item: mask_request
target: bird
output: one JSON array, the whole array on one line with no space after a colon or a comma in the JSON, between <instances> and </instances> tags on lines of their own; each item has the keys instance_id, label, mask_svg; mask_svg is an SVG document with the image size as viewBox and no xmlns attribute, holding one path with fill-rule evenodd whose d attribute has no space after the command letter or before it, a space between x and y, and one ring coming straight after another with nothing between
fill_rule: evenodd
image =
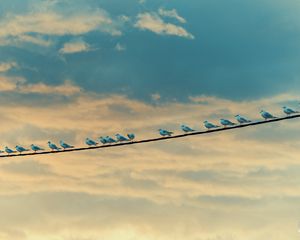
<instances>
[{"instance_id":1,"label":"bird","mask_svg":"<svg viewBox=\"0 0 300 240\"><path fill-rule=\"evenodd\" d=\"M129 141L129 139L119 134L117 134L115 135L118 142Z\"/></svg>"},{"instance_id":2,"label":"bird","mask_svg":"<svg viewBox=\"0 0 300 240\"><path fill-rule=\"evenodd\" d=\"M61 149L55 145L55 144L50 141L48 141L48 145L49 147L52 151L57 150L57 151Z\"/></svg>"},{"instance_id":3,"label":"bird","mask_svg":"<svg viewBox=\"0 0 300 240\"><path fill-rule=\"evenodd\" d=\"M5 152L8 154L9 154L17 152L11 149L6 146L5 148Z\"/></svg>"},{"instance_id":4,"label":"bird","mask_svg":"<svg viewBox=\"0 0 300 240\"><path fill-rule=\"evenodd\" d=\"M96 146L98 143L92 140L93 139L86 138L85 143L89 146Z\"/></svg>"},{"instance_id":5,"label":"bird","mask_svg":"<svg viewBox=\"0 0 300 240\"><path fill-rule=\"evenodd\" d=\"M238 115L235 116L236 120L241 124L246 123L250 123L251 121L242 116L238 114Z\"/></svg>"},{"instance_id":6,"label":"bird","mask_svg":"<svg viewBox=\"0 0 300 240\"><path fill-rule=\"evenodd\" d=\"M61 140L60 141L60 146L64 149L68 149L73 148L75 147L68 144Z\"/></svg>"},{"instance_id":7,"label":"bird","mask_svg":"<svg viewBox=\"0 0 300 240\"><path fill-rule=\"evenodd\" d=\"M165 136L170 136L174 133L164 129L160 129L158 130L160 135L164 137Z\"/></svg>"},{"instance_id":8,"label":"bird","mask_svg":"<svg viewBox=\"0 0 300 240\"><path fill-rule=\"evenodd\" d=\"M187 133L190 132L194 132L195 130L185 125L181 125L182 132L183 131Z\"/></svg>"},{"instance_id":9,"label":"bird","mask_svg":"<svg viewBox=\"0 0 300 240\"><path fill-rule=\"evenodd\" d=\"M225 119L220 119L220 123L225 127L230 126L232 126L237 125L229 120Z\"/></svg>"},{"instance_id":10,"label":"bird","mask_svg":"<svg viewBox=\"0 0 300 240\"><path fill-rule=\"evenodd\" d=\"M45 150L36 145L32 144L31 145L31 149L35 152Z\"/></svg>"},{"instance_id":11,"label":"bird","mask_svg":"<svg viewBox=\"0 0 300 240\"><path fill-rule=\"evenodd\" d=\"M287 114L288 116L292 114L299 113L299 112L292 109L288 107L284 106L283 108L283 112Z\"/></svg>"},{"instance_id":12,"label":"bird","mask_svg":"<svg viewBox=\"0 0 300 240\"><path fill-rule=\"evenodd\" d=\"M25 149L24 147L18 145L14 148L20 153L21 153L25 151L29 151L29 149Z\"/></svg>"},{"instance_id":13,"label":"bird","mask_svg":"<svg viewBox=\"0 0 300 240\"><path fill-rule=\"evenodd\" d=\"M263 110L260 111L262 117L266 120L268 119L272 119L277 118L275 117L271 114L270 113Z\"/></svg>"},{"instance_id":14,"label":"bird","mask_svg":"<svg viewBox=\"0 0 300 240\"><path fill-rule=\"evenodd\" d=\"M205 127L209 130L214 128L218 128L220 126L216 125L215 125L207 121L205 121L203 122Z\"/></svg>"},{"instance_id":15,"label":"bird","mask_svg":"<svg viewBox=\"0 0 300 240\"><path fill-rule=\"evenodd\" d=\"M133 133L129 133L131 134L127 134L127 135L129 139L130 140L134 140L135 136Z\"/></svg>"},{"instance_id":16,"label":"bird","mask_svg":"<svg viewBox=\"0 0 300 240\"><path fill-rule=\"evenodd\" d=\"M107 144L108 143L106 139L105 138L101 136L99 139L102 144Z\"/></svg>"},{"instance_id":17,"label":"bird","mask_svg":"<svg viewBox=\"0 0 300 240\"><path fill-rule=\"evenodd\" d=\"M106 136L105 139L108 143L115 143L118 142L114 139L108 136Z\"/></svg>"}]
</instances>

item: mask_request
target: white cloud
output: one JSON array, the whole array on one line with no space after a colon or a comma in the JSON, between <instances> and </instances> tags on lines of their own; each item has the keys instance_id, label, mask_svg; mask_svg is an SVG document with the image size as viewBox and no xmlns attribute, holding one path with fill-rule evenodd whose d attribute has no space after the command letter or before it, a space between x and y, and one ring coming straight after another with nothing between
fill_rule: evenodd
<instances>
[{"instance_id":1,"label":"white cloud","mask_svg":"<svg viewBox=\"0 0 300 240\"><path fill-rule=\"evenodd\" d=\"M167 23L156 13L151 12L153 13L145 12L147 13L142 13L137 16L138 20L135 24L134 26L142 30L148 30L161 35L172 35L186 38L190 39L194 39L194 36L182 27L171 23Z\"/></svg>"},{"instance_id":2,"label":"white cloud","mask_svg":"<svg viewBox=\"0 0 300 240\"><path fill-rule=\"evenodd\" d=\"M30 84L27 83L26 79L25 79L21 77L16 77L0 76L0 92L12 92L30 94L28 93L48 94L61 95L66 96L70 96L80 92L82 90L77 86L73 85L70 81L66 81L61 85L51 86L44 83L40 83Z\"/></svg>"},{"instance_id":3,"label":"white cloud","mask_svg":"<svg viewBox=\"0 0 300 240\"><path fill-rule=\"evenodd\" d=\"M115 50L118 51L125 51L126 50L126 46L123 45L119 43L117 43L115 47Z\"/></svg>"},{"instance_id":4,"label":"white cloud","mask_svg":"<svg viewBox=\"0 0 300 240\"><path fill-rule=\"evenodd\" d=\"M161 7L158 11L159 15L160 15L164 17L168 17L173 18L177 20L181 23L186 23L186 20L178 14L176 9L168 10L166 10L162 8Z\"/></svg>"},{"instance_id":5,"label":"white cloud","mask_svg":"<svg viewBox=\"0 0 300 240\"><path fill-rule=\"evenodd\" d=\"M2 45L7 44L11 41L21 40L45 46L50 45L49 41L44 40L40 37L29 36L28 33L33 33L41 35L53 35L60 36L69 34L70 35L79 35L87 33L91 31L99 31L107 33L113 36L118 36L123 33L117 28L116 24L104 10L98 9L97 10L80 12L72 14L66 15L61 14L54 11L43 12L35 12L23 15L8 15L4 18L0 20L0 38Z\"/></svg>"},{"instance_id":6,"label":"white cloud","mask_svg":"<svg viewBox=\"0 0 300 240\"><path fill-rule=\"evenodd\" d=\"M12 68L17 67L17 63L15 62L2 62L4 63L0 63L0 72L4 72L8 71Z\"/></svg>"},{"instance_id":7,"label":"white cloud","mask_svg":"<svg viewBox=\"0 0 300 240\"><path fill-rule=\"evenodd\" d=\"M78 41L70 42L64 44L63 48L62 48L58 51L63 54L69 54L73 53L86 52L91 50L91 48L89 44L81 40Z\"/></svg>"}]
</instances>

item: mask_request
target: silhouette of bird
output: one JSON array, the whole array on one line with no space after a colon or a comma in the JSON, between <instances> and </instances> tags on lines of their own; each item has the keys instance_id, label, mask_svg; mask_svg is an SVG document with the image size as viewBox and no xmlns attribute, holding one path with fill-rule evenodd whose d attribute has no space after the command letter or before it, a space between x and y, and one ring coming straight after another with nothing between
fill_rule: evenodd
<instances>
[{"instance_id":1,"label":"silhouette of bird","mask_svg":"<svg viewBox=\"0 0 300 240\"><path fill-rule=\"evenodd\" d=\"M98 143L92 140L93 139L86 138L85 143L89 146L96 146Z\"/></svg>"},{"instance_id":2,"label":"silhouette of bird","mask_svg":"<svg viewBox=\"0 0 300 240\"><path fill-rule=\"evenodd\" d=\"M289 115L299 113L299 112L292 109L288 107L284 106L283 108L283 112L289 116Z\"/></svg>"},{"instance_id":3,"label":"silhouette of bird","mask_svg":"<svg viewBox=\"0 0 300 240\"><path fill-rule=\"evenodd\" d=\"M246 123L250 123L251 121L240 115L236 115L235 117L237 121L241 124Z\"/></svg>"},{"instance_id":4,"label":"silhouette of bird","mask_svg":"<svg viewBox=\"0 0 300 240\"><path fill-rule=\"evenodd\" d=\"M45 150L36 145L32 144L31 145L31 149L35 152Z\"/></svg>"},{"instance_id":5,"label":"silhouette of bird","mask_svg":"<svg viewBox=\"0 0 300 240\"><path fill-rule=\"evenodd\" d=\"M29 151L29 149L25 149L24 147L18 145L15 147L18 152L21 153L27 151Z\"/></svg>"},{"instance_id":6,"label":"silhouette of bird","mask_svg":"<svg viewBox=\"0 0 300 240\"><path fill-rule=\"evenodd\" d=\"M135 135L132 133L128 134L127 135L130 140L134 140L135 139Z\"/></svg>"},{"instance_id":7,"label":"silhouette of bird","mask_svg":"<svg viewBox=\"0 0 300 240\"><path fill-rule=\"evenodd\" d=\"M15 153L17 152L11 149L6 146L5 148L5 152L8 154Z\"/></svg>"},{"instance_id":8,"label":"silhouette of bird","mask_svg":"<svg viewBox=\"0 0 300 240\"><path fill-rule=\"evenodd\" d=\"M160 135L163 136L170 136L174 133L167 130L163 129L160 129L158 130Z\"/></svg>"},{"instance_id":9,"label":"silhouette of bird","mask_svg":"<svg viewBox=\"0 0 300 240\"><path fill-rule=\"evenodd\" d=\"M104 137L100 137L99 139L102 144L107 144L108 143L106 139Z\"/></svg>"},{"instance_id":10,"label":"silhouette of bird","mask_svg":"<svg viewBox=\"0 0 300 240\"><path fill-rule=\"evenodd\" d=\"M60 141L60 146L64 149L68 149L73 148L75 147L68 144L61 140Z\"/></svg>"},{"instance_id":11,"label":"silhouette of bird","mask_svg":"<svg viewBox=\"0 0 300 240\"><path fill-rule=\"evenodd\" d=\"M224 119L220 119L220 123L225 127L229 126L233 126L236 124L230 121L231 120Z\"/></svg>"},{"instance_id":12,"label":"silhouette of bird","mask_svg":"<svg viewBox=\"0 0 300 240\"><path fill-rule=\"evenodd\" d=\"M262 117L266 120L269 119L274 119L277 117L275 117L271 114L270 113L263 110L260 111Z\"/></svg>"},{"instance_id":13,"label":"silhouette of bird","mask_svg":"<svg viewBox=\"0 0 300 240\"><path fill-rule=\"evenodd\" d=\"M220 127L217 125L215 125L207 121L205 121L203 122L205 127L209 130L212 129Z\"/></svg>"},{"instance_id":14,"label":"silhouette of bird","mask_svg":"<svg viewBox=\"0 0 300 240\"><path fill-rule=\"evenodd\" d=\"M195 130L185 125L181 125L182 132L183 131L187 133L190 132L194 132Z\"/></svg>"},{"instance_id":15,"label":"silhouette of bird","mask_svg":"<svg viewBox=\"0 0 300 240\"><path fill-rule=\"evenodd\" d=\"M125 137L119 134L114 135L116 136L117 141L121 142L125 141L129 141L130 140Z\"/></svg>"},{"instance_id":16,"label":"silhouette of bird","mask_svg":"<svg viewBox=\"0 0 300 240\"><path fill-rule=\"evenodd\" d=\"M57 151L61 149L55 145L55 144L50 141L48 141L48 145L49 147L52 151L57 150Z\"/></svg>"}]
</instances>

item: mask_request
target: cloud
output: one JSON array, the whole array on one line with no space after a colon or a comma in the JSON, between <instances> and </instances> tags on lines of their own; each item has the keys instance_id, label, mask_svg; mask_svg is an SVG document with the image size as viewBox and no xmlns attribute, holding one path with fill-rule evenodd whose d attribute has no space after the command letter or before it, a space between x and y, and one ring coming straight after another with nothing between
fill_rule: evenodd
<instances>
[{"instance_id":1,"label":"cloud","mask_svg":"<svg viewBox=\"0 0 300 240\"><path fill-rule=\"evenodd\" d=\"M0 63L0 73L2 72L6 72L13 68L17 67L17 63L15 62L2 62L4 63Z\"/></svg>"},{"instance_id":2,"label":"cloud","mask_svg":"<svg viewBox=\"0 0 300 240\"><path fill-rule=\"evenodd\" d=\"M89 44L81 40L77 41L76 41L65 43L63 47L58 51L63 54L69 54L82 52L86 52L91 50L91 48Z\"/></svg>"},{"instance_id":3,"label":"cloud","mask_svg":"<svg viewBox=\"0 0 300 240\"><path fill-rule=\"evenodd\" d=\"M26 79L25 79L21 77L16 77L0 76L0 92L10 92L21 93L30 94L34 93L39 94L48 94L57 95L70 96L80 92L82 90L77 86L73 85L70 81L66 81L61 85L51 86L44 83L39 83L31 84L27 83Z\"/></svg>"},{"instance_id":4,"label":"cloud","mask_svg":"<svg viewBox=\"0 0 300 240\"><path fill-rule=\"evenodd\" d=\"M41 35L63 36L64 35L79 35L94 31L99 31L107 33L113 36L118 36L122 34L108 14L108 13L101 9L95 9L97 10L77 12L70 14L62 14L52 10L46 11L37 11L22 15L17 15L9 14L0 21L0 36L2 45L6 43L7 45L11 41L23 41L45 46L50 46L51 41L42 39ZM33 36L32 34L38 34L38 37Z\"/></svg>"},{"instance_id":5,"label":"cloud","mask_svg":"<svg viewBox=\"0 0 300 240\"><path fill-rule=\"evenodd\" d=\"M181 23L186 23L186 20L178 14L176 9L168 10L162 9L164 8L159 8L158 12L159 14L160 15L164 17L168 17L173 18L177 20Z\"/></svg>"},{"instance_id":6,"label":"cloud","mask_svg":"<svg viewBox=\"0 0 300 240\"><path fill-rule=\"evenodd\" d=\"M180 37L182 37L190 39L194 39L195 37L190 33L182 27L171 23L166 23L157 13L151 12L144 12L146 13L142 13L138 14L137 19L138 19L134 26L139 29L144 30L148 30L160 35L172 35Z\"/></svg>"},{"instance_id":7,"label":"cloud","mask_svg":"<svg viewBox=\"0 0 300 240\"><path fill-rule=\"evenodd\" d=\"M117 43L115 47L115 50L118 51L125 51L126 50L126 46L119 43Z\"/></svg>"}]
</instances>

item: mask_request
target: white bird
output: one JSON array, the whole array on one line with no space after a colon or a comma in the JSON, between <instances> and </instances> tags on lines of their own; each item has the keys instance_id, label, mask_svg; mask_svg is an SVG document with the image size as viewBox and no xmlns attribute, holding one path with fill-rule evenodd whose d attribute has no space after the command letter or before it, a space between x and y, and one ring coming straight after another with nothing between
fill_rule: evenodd
<instances>
[{"instance_id":1,"label":"white bird","mask_svg":"<svg viewBox=\"0 0 300 240\"><path fill-rule=\"evenodd\" d=\"M158 130L160 135L163 136L170 136L174 133L167 130L163 129L160 129Z\"/></svg>"},{"instance_id":2,"label":"white bird","mask_svg":"<svg viewBox=\"0 0 300 240\"><path fill-rule=\"evenodd\" d=\"M220 119L220 123L225 127L229 126L233 126L236 124L230 121L231 120L224 119Z\"/></svg>"},{"instance_id":3,"label":"white bird","mask_svg":"<svg viewBox=\"0 0 300 240\"><path fill-rule=\"evenodd\" d=\"M299 112L292 109L288 107L284 106L283 108L283 112L289 116L289 115L299 113Z\"/></svg>"},{"instance_id":4,"label":"white bird","mask_svg":"<svg viewBox=\"0 0 300 240\"><path fill-rule=\"evenodd\" d=\"M93 139L86 138L85 143L89 146L96 146L98 143L92 140Z\"/></svg>"},{"instance_id":5,"label":"white bird","mask_svg":"<svg viewBox=\"0 0 300 240\"><path fill-rule=\"evenodd\" d=\"M36 145L32 144L31 145L31 149L35 152L45 150Z\"/></svg>"},{"instance_id":6,"label":"white bird","mask_svg":"<svg viewBox=\"0 0 300 240\"><path fill-rule=\"evenodd\" d=\"M73 148L75 147L68 144L61 140L60 141L60 146L64 149L68 149Z\"/></svg>"},{"instance_id":7,"label":"white bird","mask_svg":"<svg viewBox=\"0 0 300 240\"><path fill-rule=\"evenodd\" d=\"M182 132L183 131L187 133L190 132L194 132L195 130L191 128L186 125L181 125Z\"/></svg>"},{"instance_id":8,"label":"white bird","mask_svg":"<svg viewBox=\"0 0 300 240\"><path fill-rule=\"evenodd\" d=\"M237 121L241 124L246 123L250 123L251 121L240 115L236 115L235 117Z\"/></svg>"},{"instance_id":9,"label":"white bird","mask_svg":"<svg viewBox=\"0 0 300 240\"><path fill-rule=\"evenodd\" d=\"M275 117L271 114L270 113L263 110L260 111L262 117L266 120L269 119L274 119L277 117Z\"/></svg>"},{"instance_id":10,"label":"white bird","mask_svg":"<svg viewBox=\"0 0 300 240\"><path fill-rule=\"evenodd\" d=\"M117 134L115 135L118 142L128 141L130 140L125 137L119 134Z\"/></svg>"},{"instance_id":11,"label":"white bird","mask_svg":"<svg viewBox=\"0 0 300 240\"><path fill-rule=\"evenodd\" d=\"M18 145L15 147L18 152L21 153L25 151L29 151L29 149L25 149L24 147Z\"/></svg>"},{"instance_id":12,"label":"white bird","mask_svg":"<svg viewBox=\"0 0 300 240\"><path fill-rule=\"evenodd\" d=\"M205 127L209 130L212 129L220 127L217 125L215 125L207 121L205 121L203 122Z\"/></svg>"},{"instance_id":13,"label":"white bird","mask_svg":"<svg viewBox=\"0 0 300 240\"><path fill-rule=\"evenodd\" d=\"M14 153L15 153L17 152L11 149L6 146L5 148L5 152L9 154Z\"/></svg>"},{"instance_id":14,"label":"white bird","mask_svg":"<svg viewBox=\"0 0 300 240\"><path fill-rule=\"evenodd\" d=\"M58 147L56 146L58 145L56 145L50 141L48 141L48 145L49 147L52 151L57 150L57 151L61 149Z\"/></svg>"}]
</instances>

